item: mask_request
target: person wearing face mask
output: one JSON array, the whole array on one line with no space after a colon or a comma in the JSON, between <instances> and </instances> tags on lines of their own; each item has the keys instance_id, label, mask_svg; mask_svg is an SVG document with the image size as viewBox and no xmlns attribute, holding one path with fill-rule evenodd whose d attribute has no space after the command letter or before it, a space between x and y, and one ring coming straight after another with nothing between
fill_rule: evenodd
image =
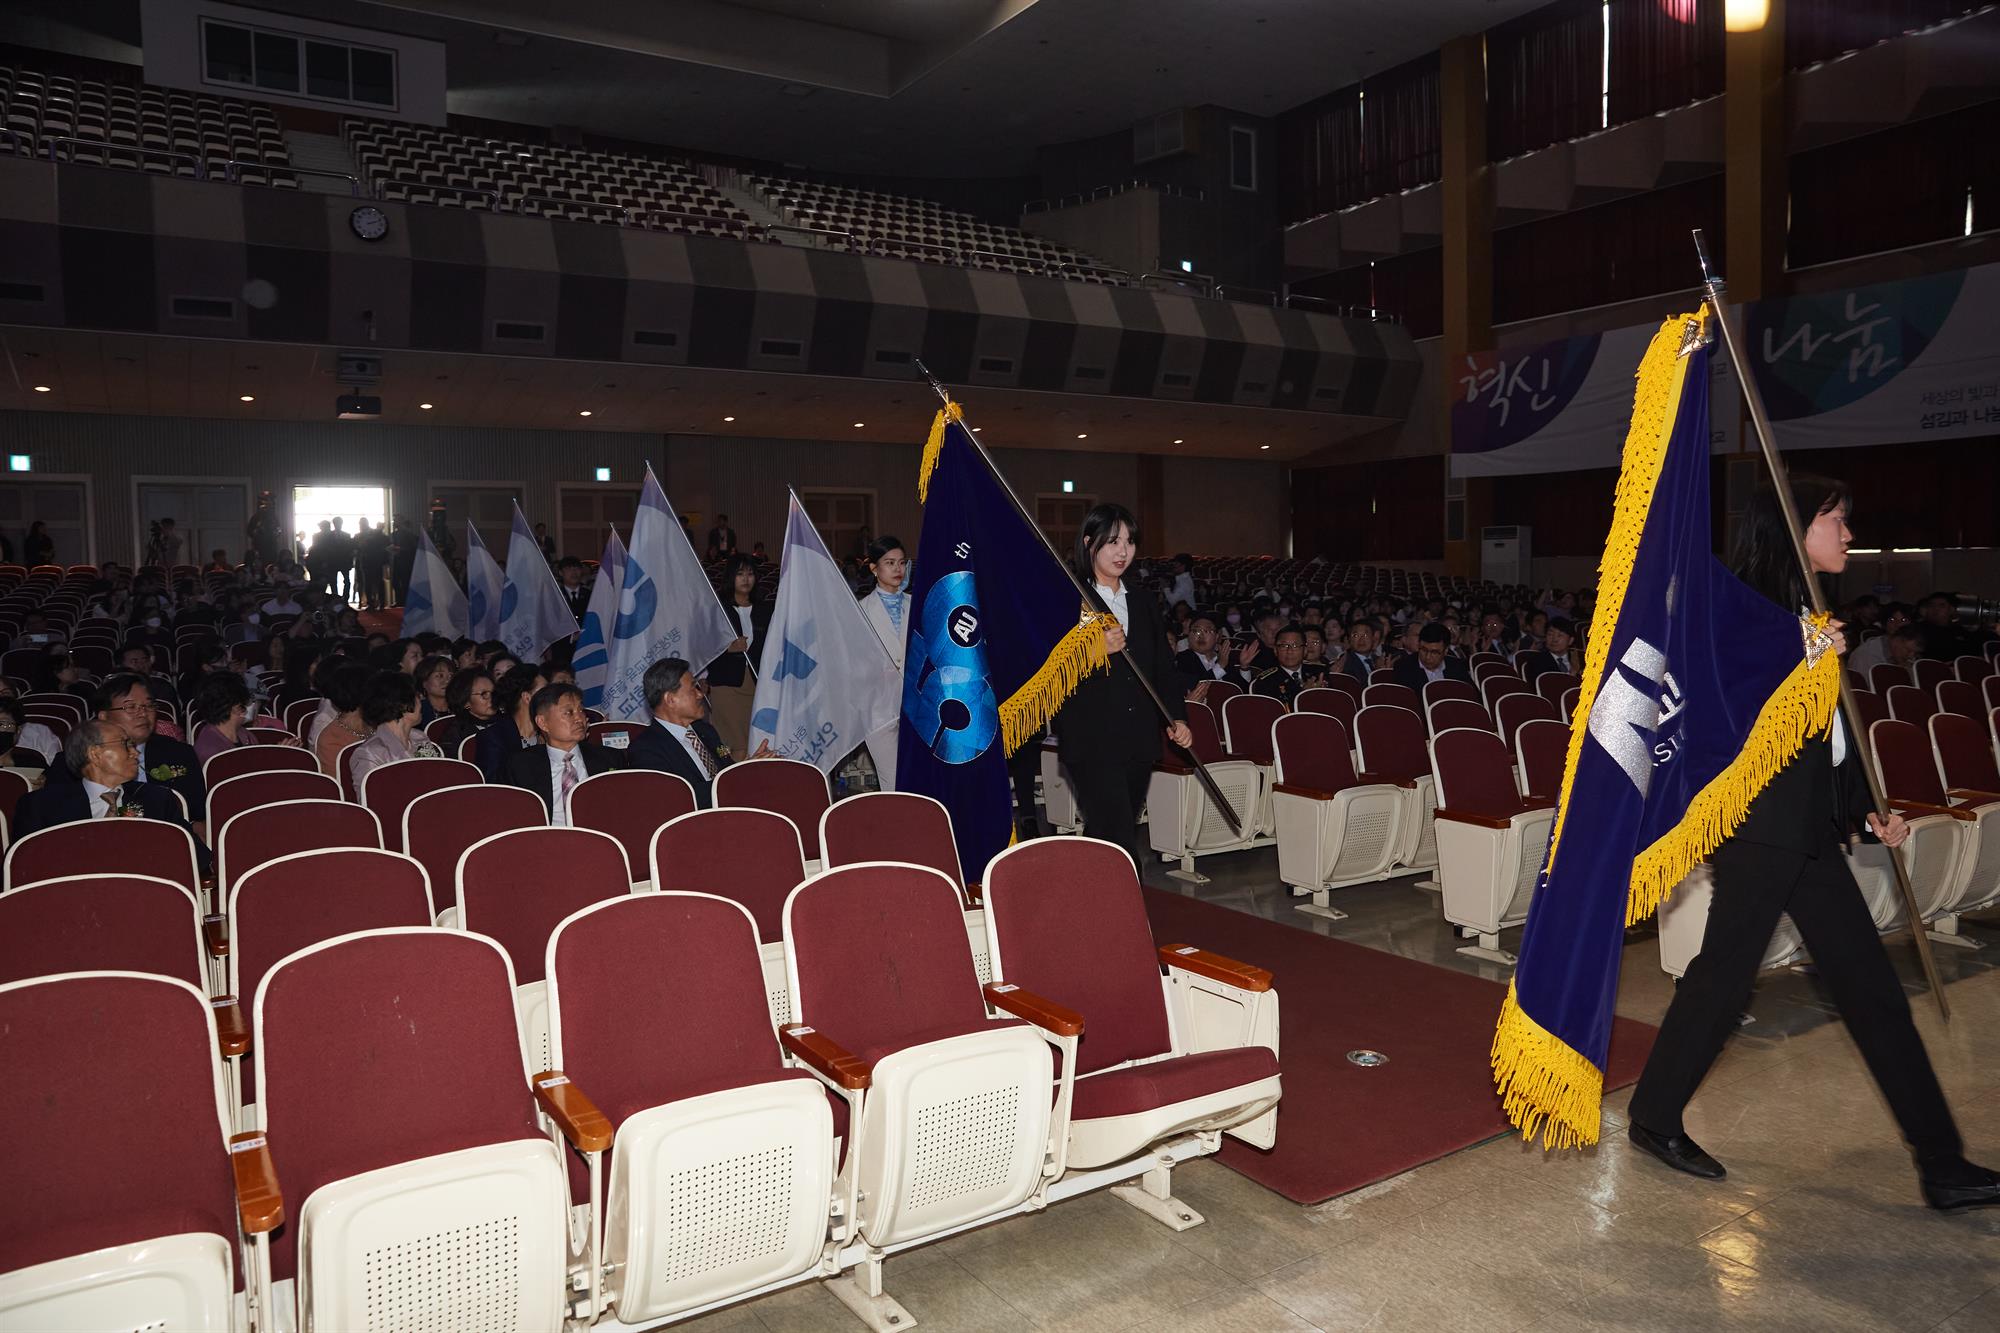
<instances>
[{"instance_id":1,"label":"person wearing face mask","mask_svg":"<svg viewBox=\"0 0 2000 1333\"><path fill-rule=\"evenodd\" d=\"M1174 669L1154 597L1127 584L1125 576L1136 552L1137 523L1130 511L1117 504L1099 504L1085 516L1077 536L1077 563L1094 609L1111 615L1115 621L1104 630L1110 668L1085 676L1059 711L1055 724L1062 764L1068 771L1089 834L1126 848L1143 867L1146 853L1137 835L1137 819L1160 747L1161 716L1134 670L1143 672L1170 715L1164 732L1173 744L1186 749L1193 741L1185 719L1184 688ZM1119 653L1129 647L1129 661Z\"/></svg>"}]
</instances>

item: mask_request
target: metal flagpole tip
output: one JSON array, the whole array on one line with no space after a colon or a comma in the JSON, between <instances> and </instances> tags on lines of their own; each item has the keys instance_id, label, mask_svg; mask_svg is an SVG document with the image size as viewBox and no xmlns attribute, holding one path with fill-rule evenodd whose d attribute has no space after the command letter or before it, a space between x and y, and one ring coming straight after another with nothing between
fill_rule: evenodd
<instances>
[{"instance_id":1,"label":"metal flagpole tip","mask_svg":"<svg viewBox=\"0 0 2000 1333\"><path fill-rule=\"evenodd\" d=\"M1357 1049L1347 1053L1345 1058L1350 1063L1363 1068L1371 1068L1385 1065L1390 1062L1387 1056L1377 1051L1368 1049Z\"/></svg>"}]
</instances>

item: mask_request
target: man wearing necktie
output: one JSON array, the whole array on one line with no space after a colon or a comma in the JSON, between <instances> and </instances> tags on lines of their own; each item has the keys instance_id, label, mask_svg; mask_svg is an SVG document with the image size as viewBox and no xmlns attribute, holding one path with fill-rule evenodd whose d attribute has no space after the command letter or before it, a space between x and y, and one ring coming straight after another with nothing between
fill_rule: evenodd
<instances>
[{"instance_id":1,"label":"man wearing necktie","mask_svg":"<svg viewBox=\"0 0 2000 1333\"><path fill-rule=\"evenodd\" d=\"M114 721L93 717L75 728L65 742L64 756L76 780L52 781L20 798L10 825L13 842L41 829L76 821L139 816L189 828L178 797L163 784L137 782L138 747ZM197 858L206 870L208 850L196 841Z\"/></svg>"},{"instance_id":2,"label":"man wearing necktie","mask_svg":"<svg viewBox=\"0 0 2000 1333\"><path fill-rule=\"evenodd\" d=\"M530 709L539 743L508 753L504 770L506 783L536 792L545 801L552 825L562 827L570 825L569 803L572 792L585 779L621 766L615 752L586 738L589 725L580 690L574 684L559 682L545 685L534 694Z\"/></svg>"},{"instance_id":3,"label":"man wearing necktie","mask_svg":"<svg viewBox=\"0 0 2000 1333\"><path fill-rule=\"evenodd\" d=\"M704 715L705 705L689 663L680 658L666 658L651 665L641 681L653 721L643 734L634 737L625 754L626 766L673 773L690 782L700 808L712 806L711 789L714 776L735 759ZM752 757L766 757L772 752L766 740Z\"/></svg>"},{"instance_id":4,"label":"man wearing necktie","mask_svg":"<svg viewBox=\"0 0 2000 1333\"><path fill-rule=\"evenodd\" d=\"M1303 690L1319 683L1317 676L1308 679L1303 665L1304 643L1302 630L1295 626L1288 626L1276 635L1273 646L1279 664L1259 674L1253 683L1252 693L1279 699L1290 709L1295 705L1298 696Z\"/></svg>"}]
</instances>

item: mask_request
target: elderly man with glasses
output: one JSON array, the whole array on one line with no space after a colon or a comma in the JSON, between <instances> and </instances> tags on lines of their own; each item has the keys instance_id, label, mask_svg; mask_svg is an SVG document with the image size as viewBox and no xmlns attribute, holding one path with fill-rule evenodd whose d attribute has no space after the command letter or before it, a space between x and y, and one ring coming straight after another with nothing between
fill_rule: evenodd
<instances>
[{"instance_id":1,"label":"elderly man with glasses","mask_svg":"<svg viewBox=\"0 0 2000 1333\"><path fill-rule=\"evenodd\" d=\"M140 748L116 722L94 717L80 724L64 742L64 759L72 777L66 781L53 781L19 799L11 828L15 841L41 829L84 820L131 817L144 817L188 827L178 799L162 784L137 782ZM197 841L198 856L206 863L206 852Z\"/></svg>"},{"instance_id":2,"label":"elderly man with glasses","mask_svg":"<svg viewBox=\"0 0 2000 1333\"><path fill-rule=\"evenodd\" d=\"M137 748L137 768L133 781L140 784L160 784L181 796L198 839L205 836L206 790L200 762L190 744L155 732L156 715L149 684L143 677L123 672L107 677L92 697L96 719L115 725ZM51 764L48 780L52 783L74 780L66 754Z\"/></svg>"}]
</instances>

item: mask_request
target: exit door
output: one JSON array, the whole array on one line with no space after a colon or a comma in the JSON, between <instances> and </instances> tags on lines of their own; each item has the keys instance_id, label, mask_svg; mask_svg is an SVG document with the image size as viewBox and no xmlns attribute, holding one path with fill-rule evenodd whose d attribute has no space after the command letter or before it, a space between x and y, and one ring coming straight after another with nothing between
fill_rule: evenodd
<instances>
[{"instance_id":1,"label":"exit door","mask_svg":"<svg viewBox=\"0 0 2000 1333\"><path fill-rule=\"evenodd\" d=\"M135 530L133 550L136 562L143 562L151 546L153 523L171 518L182 540L179 558L181 564L199 567L207 564L213 552L221 550L226 563L234 564L241 559L250 509L248 481L244 479L135 480Z\"/></svg>"}]
</instances>

